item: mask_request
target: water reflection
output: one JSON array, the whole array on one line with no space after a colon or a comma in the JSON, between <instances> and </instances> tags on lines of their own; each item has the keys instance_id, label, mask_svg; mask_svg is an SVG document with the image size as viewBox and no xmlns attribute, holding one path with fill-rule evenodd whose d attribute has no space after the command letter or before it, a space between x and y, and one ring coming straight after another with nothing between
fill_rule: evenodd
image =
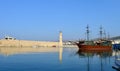
<instances>
[{"instance_id":1,"label":"water reflection","mask_svg":"<svg viewBox=\"0 0 120 71\"><path fill-rule=\"evenodd\" d=\"M105 60L105 62L109 61L110 61L110 57L112 56L112 50L105 51L101 50L103 51L93 51L89 50L91 51L87 50L79 50L78 49L77 54L80 58L87 58L86 64L87 70L88 71L94 71L91 69L95 69L91 67L92 65L92 63L93 65L95 61L92 59L99 59L99 63L100 61L99 65L101 66L96 66L94 67L98 67L100 71L104 71L105 69L104 70L105 67L103 63L104 63ZM108 57L108 61L107 59ZM110 63L111 62L109 62L109 63Z\"/></svg>"},{"instance_id":2,"label":"water reflection","mask_svg":"<svg viewBox=\"0 0 120 71\"><path fill-rule=\"evenodd\" d=\"M54 48L56 47L51 48L47 47L35 47L37 48L29 47L11 47L0 47L0 55L1 53L0 60L0 71L20 71L18 70L25 71L62 71L68 71L66 70L73 71L114 71L116 70L112 69L112 65L114 64L113 58L116 53L115 53L111 51L83 51L79 50L76 48L64 48L60 47ZM3 57L6 56L8 57ZM77 52L77 56L76 54ZM33 54L34 53L36 54Z\"/></svg>"},{"instance_id":3,"label":"water reflection","mask_svg":"<svg viewBox=\"0 0 120 71\"><path fill-rule=\"evenodd\" d=\"M41 47L37 48L29 47L0 47L0 54L2 54L6 56L17 54L29 53L33 53L44 52L59 52L59 48L54 48L50 47L52 48L46 47Z\"/></svg>"},{"instance_id":4,"label":"water reflection","mask_svg":"<svg viewBox=\"0 0 120 71\"><path fill-rule=\"evenodd\" d=\"M114 50L114 57L115 55L114 66L113 64L112 68L118 71L120 71L120 51L118 50Z\"/></svg>"},{"instance_id":5,"label":"water reflection","mask_svg":"<svg viewBox=\"0 0 120 71\"><path fill-rule=\"evenodd\" d=\"M39 47L35 48L31 47L0 47L0 54L4 55L5 56L13 55L18 54L22 54L35 53L44 53L42 52L49 53L47 52L51 53L56 52L60 55L58 56L59 58L60 63L62 63L62 59L63 47L55 47L57 48L53 47Z\"/></svg>"},{"instance_id":6,"label":"water reflection","mask_svg":"<svg viewBox=\"0 0 120 71\"><path fill-rule=\"evenodd\" d=\"M62 57L63 51L63 47L60 47L59 50L59 60L61 64L62 62Z\"/></svg>"},{"instance_id":7,"label":"water reflection","mask_svg":"<svg viewBox=\"0 0 120 71\"><path fill-rule=\"evenodd\" d=\"M112 56L112 50L103 51L102 49L102 51L98 51L86 50L80 50L80 48L77 52L77 53L80 57L84 57L89 56L89 57L98 56L102 58L108 57Z\"/></svg>"}]
</instances>

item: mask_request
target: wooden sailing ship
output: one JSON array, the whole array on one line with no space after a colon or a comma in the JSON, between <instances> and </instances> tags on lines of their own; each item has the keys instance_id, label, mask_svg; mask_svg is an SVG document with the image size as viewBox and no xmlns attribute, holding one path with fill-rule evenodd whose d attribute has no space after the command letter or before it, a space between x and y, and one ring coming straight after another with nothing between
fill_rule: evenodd
<instances>
[{"instance_id":1,"label":"wooden sailing ship","mask_svg":"<svg viewBox=\"0 0 120 71\"><path fill-rule=\"evenodd\" d=\"M100 35L101 39L94 41L90 41L89 38L89 26L87 26L87 41L79 41L75 43L79 48L81 50L91 50L96 51L105 50L103 51L107 50L105 51L110 50L112 49L112 42L109 40L102 39L102 27L100 27Z\"/></svg>"}]
</instances>

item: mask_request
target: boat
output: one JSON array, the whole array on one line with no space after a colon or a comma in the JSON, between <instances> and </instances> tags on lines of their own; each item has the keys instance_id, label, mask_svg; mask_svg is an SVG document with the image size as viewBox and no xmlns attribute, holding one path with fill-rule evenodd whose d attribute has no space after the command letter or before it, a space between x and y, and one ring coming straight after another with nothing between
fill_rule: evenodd
<instances>
[{"instance_id":1,"label":"boat","mask_svg":"<svg viewBox=\"0 0 120 71\"><path fill-rule=\"evenodd\" d=\"M96 43L93 41L79 41L79 43L76 43L79 48L79 49L84 50L96 50L94 51L100 50L98 51L103 50L111 50L112 48L111 41L106 41L98 43Z\"/></svg>"},{"instance_id":2,"label":"boat","mask_svg":"<svg viewBox=\"0 0 120 71\"><path fill-rule=\"evenodd\" d=\"M103 50L111 50L112 48L112 41L105 39L101 39L92 41L89 40L89 27L87 25L87 40L85 41L86 40L82 40L74 43L78 46L78 48L81 50L92 50L93 52L93 50L97 51L98 49L98 51ZM102 29L100 27L100 31L101 37L102 38Z\"/></svg>"},{"instance_id":3,"label":"boat","mask_svg":"<svg viewBox=\"0 0 120 71\"><path fill-rule=\"evenodd\" d=\"M113 44L113 49L118 50L120 50L120 44Z\"/></svg>"}]
</instances>

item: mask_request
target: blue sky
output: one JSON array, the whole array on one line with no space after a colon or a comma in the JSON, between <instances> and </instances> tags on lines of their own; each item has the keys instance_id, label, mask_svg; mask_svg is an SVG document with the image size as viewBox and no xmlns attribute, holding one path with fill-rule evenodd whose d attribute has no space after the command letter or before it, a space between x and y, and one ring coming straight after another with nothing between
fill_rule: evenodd
<instances>
[{"instance_id":1,"label":"blue sky","mask_svg":"<svg viewBox=\"0 0 120 71\"><path fill-rule=\"evenodd\" d=\"M110 36L119 36L120 34L120 10L120 0L0 0L0 38L2 38L6 35L12 36L17 38L18 39L37 40L41 40L45 41L47 40L54 41L58 41L59 31L62 31L64 40L73 40L84 39L85 37L86 28L87 24L89 25L90 29L90 39L99 37L99 29L101 24L106 32L107 34L109 31Z\"/></svg>"}]
</instances>

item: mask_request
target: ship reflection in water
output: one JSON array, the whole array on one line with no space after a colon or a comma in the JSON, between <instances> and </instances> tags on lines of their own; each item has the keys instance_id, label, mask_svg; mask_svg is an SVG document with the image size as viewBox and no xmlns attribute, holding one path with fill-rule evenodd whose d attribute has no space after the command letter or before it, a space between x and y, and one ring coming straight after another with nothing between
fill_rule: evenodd
<instances>
[{"instance_id":1,"label":"ship reflection in water","mask_svg":"<svg viewBox=\"0 0 120 71\"><path fill-rule=\"evenodd\" d=\"M105 50L104 52L102 49L101 51L94 51L94 50L80 50L80 48L77 53L80 57L85 57L86 58L87 57L87 60L86 63L88 64L86 66L87 67L87 71L91 71L91 67L92 67L92 65L96 64L96 61L94 60L95 58L99 58L99 61L97 61L97 64L99 63L100 64L94 67L98 67L99 68L99 71L106 71L107 70L107 68L105 68L105 66L104 66L106 63L110 63L110 58L112 56L112 50ZM96 71L98 71L97 69ZM109 71L109 68L108 71ZM94 57L96 57L94 58ZM107 62L105 63L105 62ZM94 69L94 68L93 68ZM95 70L94 71L95 71Z\"/></svg>"},{"instance_id":2,"label":"ship reflection in water","mask_svg":"<svg viewBox=\"0 0 120 71\"><path fill-rule=\"evenodd\" d=\"M35 48L29 47L21 47L23 48L17 47L0 47L0 71L69 71L67 70L72 71L117 71L111 67L114 65L115 59L115 53L112 51L84 51L78 50L78 48L67 48L57 47L59 48L52 47L54 48L44 47Z\"/></svg>"},{"instance_id":3,"label":"ship reflection in water","mask_svg":"<svg viewBox=\"0 0 120 71\"><path fill-rule=\"evenodd\" d=\"M97 50L98 51L94 50L96 51L92 50L81 50L79 49L77 53L79 56L88 56L92 57L95 56L99 56L100 58L104 57L108 57L112 56L112 50L99 50L101 51Z\"/></svg>"}]
</instances>

